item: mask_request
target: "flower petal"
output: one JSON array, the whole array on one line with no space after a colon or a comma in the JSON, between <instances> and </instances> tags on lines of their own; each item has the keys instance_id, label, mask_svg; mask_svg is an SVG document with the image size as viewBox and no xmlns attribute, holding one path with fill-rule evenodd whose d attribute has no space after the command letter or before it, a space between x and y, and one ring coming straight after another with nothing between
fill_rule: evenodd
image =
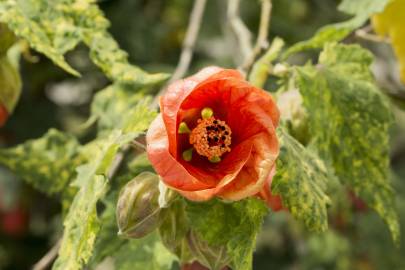
<instances>
[{"instance_id":1,"label":"flower petal","mask_svg":"<svg viewBox=\"0 0 405 270\"><path fill-rule=\"evenodd\" d=\"M212 188L210 189L194 191L191 191L177 190L181 195L188 199L192 201L205 201L209 200L214 197L217 191L216 192L216 188Z\"/></svg>"},{"instance_id":2,"label":"flower petal","mask_svg":"<svg viewBox=\"0 0 405 270\"><path fill-rule=\"evenodd\" d=\"M180 119L188 117L188 112L207 107L213 108L216 117L226 121L231 128L233 133L232 138L233 142L240 142L261 132L268 130L268 126L276 127L279 120L279 113L276 104L270 94L262 90L251 85L245 81L235 78L222 78L218 79L211 79L199 85L186 97L181 105L179 112Z\"/></svg>"},{"instance_id":3,"label":"flower petal","mask_svg":"<svg viewBox=\"0 0 405 270\"><path fill-rule=\"evenodd\" d=\"M166 93L160 100L160 108L169 138L170 152L177 159L177 131L178 121L177 117L180 106L183 101L198 84L209 79L213 78L236 77L241 78L242 75L238 72L234 70L226 70L218 67L212 66L203 69L193 76L174 82L168 86Z\"/></svg>"},{"instance_id":4,"label":"flower petal","mask_svg":"<svg viewBox=\"0 0 405 270\"><path fill-rule=\"evenodd\" d=\"M231 152L226 155L223 160L219 163L214 164L209 162L205 157L193 157L198 160L191 162L182 162L184 167L195 177L198 179L203 179L203 182L220 188L225 185L230 181L233 180L249 159L252 148L252 141L245 141L233 147Z\"/></svg>"},{"instance_id":5,"label":"flower petal","mask_svg":"<svg viewBox=\"0 0 405 270\"><path fill-rule=\"evenodd\" d=\"M210 173L190 165L186 167L189 172L192 173L194 172L194 176L198 179L204 179L204 182L207 182L207 178L211 178L215 175L218 179L214 179L215 187L208 189L195 191L191 191L177 190L182 195L190 200L197 201L205 201L210 199L223 189L222 188L232 181L238 175L245 165L249 159L251 155L252 145L252 141L246 141L239 145L228 154L227 158L218 164L218 170L214 173ZM199 174L200 175L195 175L197 169Z\"/></svg>"},{"instance_id":6,"label":"flower petal","mask_svg":"<svg viewBox=\"0 0 405 270\"><path fill-rule=\"evenodd\" d=\"M279 195L273 195L271 191L271 186L272 180L276 172L275 168L277 167L275 166L274 166L266 181L266 182L263 188L257 195L261 198L266 201L267 205L274 211L278 211L284 209L282 203L281 196Z\"/></svg>"},{"instance_id":7,"label":"flower petal","mask_svg":"<svg viewBox=\"0 0 405 270\"><path fill-rule=\"evenodd\" d=\"M190 191L205 189L213 187L200 181L189 173L169 152L169 142L168 137L161 113L152 123L146 135L147 143L147 149L148 157L157 172L162 178L165 183L172 188Z\"/></svg>"},{"instance_id":8,"label":"flower petal","mask_svg":"<svg viewBox=\"0 0 405 270\"><path fill-rule=\"evenodd\" d=\"M218 194L222 198L233 201L240 200L247 197L252 196L260 192L263 188L274 167L275 161L279 152L277 139L274 132L273 134L261 133L253 138L253 147L250 159L248 161L245 166L235 178L235 179L222 189Z\"/></svg>"}]
</instances>

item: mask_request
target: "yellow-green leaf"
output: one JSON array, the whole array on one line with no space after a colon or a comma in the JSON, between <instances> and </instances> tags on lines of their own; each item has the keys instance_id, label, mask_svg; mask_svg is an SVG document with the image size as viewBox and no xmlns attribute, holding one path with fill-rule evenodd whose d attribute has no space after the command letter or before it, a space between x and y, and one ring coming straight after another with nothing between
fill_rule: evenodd
<instances>
[{"instance_id":1,"label":"yellow-green leaf","mask_svg":"<svg viewBox=\"0 0 405 270\"><path fill-rule=\"evenodd\" d=\"M373 81L369 66L372 60L371 54L357 45L349 45L327 44L320 57L320 61L317 67L309 65L299 68L297 74L297 81L306 108L309 113L309 121L312 138L312 146L316 148L324 159L330 162L341 182L347 185L383 218L388 225L394 240L397 241L399 237L399 228L395 205L395 195L390 184L389 173L389 128L391 124L392 118L388 103Z\"/></svg>"},{"instance_id":2,"label":"yellow-green leaf","mask_svg":"<svg viewBox=\"0 0 405 270\"><path fill-rule=\"evenodd\" d=\"M284 53L283 57L285 58L293 54L304 50L322 48L327 42L337 42L342 40L350 34L354 29L361 27L369 18L374 13L382 11L390 0L343 0L339 6L339 10L354 16L352 18L346 21L333 24L327 25L318 30L310 39L297 43L292 46Z\"/></svg>"},{"instance_id":3,"label":"yellow-green leaf","mask_svg":"<svg viewBox=\"0 0 405 270\"><path fill-rule=\"evenodd\" d=\"M277 169L276 174L273 179L271 188L273 193L281 196L283 204L296 219L304 223L309 230L318 231L324 231L328 228L327 211L327 207L330 202L329 198L326 194L327 185L328 181L332 181L334 177L320 158L311 150L306 148L288 134L280 127L277 132L280 143L280 155L277 161Z\"/></svg>"},{"instance_id":4,"label":"yellow-green leaf","mask_svg":"<svg viewBox=\"0 0 405 270\"><path fill-rule=\"evenodd\" d=\"M118 44L108 32L109 23L94 0L55 0L51 1L39 0L2 0L0 4L0 21L6 23L11 30L18 36L27 40L31 47L47 56L56 64L71 74L78 76L80 74L65 61L64 54L75 47L79 42L83 42L90 48L90 56L94 63L100 67L109 79L120 82L142 85L146 85L158 83L168 78L168 74L150 74L129 63L126 52L120 49Z\"/></svg>"},{"instance_id":5,"label":"yellow-green leaf","mask_svg":"<svg viewBox=\"0 0 405 270\"><path fill-rule=\"evenodd\" d=\"M8 113L11 114L13 111L17 103L20 96L21 90L21 80L20 75L16 67L12 65L6 55L0 55L0 103L6 108Z\"/></svg>"},{"instance_id":6,"label":"yellow-green leaf","mask_svg":"<svg viewBox=\"0 0 405 270\"><path fill-rule=\"evenodd\" d=\"M78 175L72 184L79 188L66 217L64 221L64 232L61 247L59 252L59 256L52 269L75 270L81 269L88 261L92 255L95 241L101 226L99 219L98 221L96 206L98 201L104 196L108 189L108 180L106 176L113 162L116 153L121 146L128 142L128 138L120 132L113 132L108 138L98 141L98 147L94 147L93 157L91 161L77 168Z\"/></svg>"},{"instance_id":7,"label":"yellow-green leaf","mask_svg":"<svg viewBox=\"0 0 405 270\"><path fill-rule=\"evenodd\" d=\"M0 164L4 165L39 190L50 195L56 193L61 192L75 175L75 168L83 160L79 153L79 145L75 138L69 135L65 134L51 128L42 138L28 141L13 148L5 149L0 149Z\"/></svg>"}]
</instances>

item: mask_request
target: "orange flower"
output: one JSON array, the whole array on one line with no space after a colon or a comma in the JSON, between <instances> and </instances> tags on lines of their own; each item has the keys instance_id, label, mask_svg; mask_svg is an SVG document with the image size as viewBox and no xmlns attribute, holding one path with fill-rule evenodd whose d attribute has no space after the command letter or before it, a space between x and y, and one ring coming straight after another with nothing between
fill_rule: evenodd
<instances>
[{"instance_id":1,"label":"orange flower","mask_svg":"<svg viewBox=\"0 0 405 270\"><path fill-rule=\"evenodd\" d=\"M194 201L203 201L208 200L215 196L231 202L252 196L258 196L266 200L271 207L276 210L281 208L280 197L271 195L270 186L275 170L275 162L279 152L279 146L275 131L279 118L279 111L270 94L249 84L238 71L216 67L207 67L191 77L172 83L160 101L161 112L151 125L147 134L147 151L149 159L157 172L168 186L176 190L185 197Z\"/></svg>"}]
</instances>

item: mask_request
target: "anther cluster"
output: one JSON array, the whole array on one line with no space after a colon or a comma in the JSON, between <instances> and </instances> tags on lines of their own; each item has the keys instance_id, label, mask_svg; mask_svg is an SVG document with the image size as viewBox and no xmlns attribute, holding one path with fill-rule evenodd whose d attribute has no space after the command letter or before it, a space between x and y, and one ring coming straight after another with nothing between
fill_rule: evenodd
<instances>
[{"instance_id":1,"label":"anther cluster","mask_svg":"<svg viewBox=\"0 0 405 270\"><path fill-rule=\"evenodd\" d=\"M214 118L214 117L210 117L205 119L199 119L198 124L191 132L189 139L190 144L192 144L197 152L199 154L206 157L211 160L212 159L221 157L225 153L231 151L230 144L231 146L231 130L229 126L223 121Z\"/></svg>"}]
</instances>

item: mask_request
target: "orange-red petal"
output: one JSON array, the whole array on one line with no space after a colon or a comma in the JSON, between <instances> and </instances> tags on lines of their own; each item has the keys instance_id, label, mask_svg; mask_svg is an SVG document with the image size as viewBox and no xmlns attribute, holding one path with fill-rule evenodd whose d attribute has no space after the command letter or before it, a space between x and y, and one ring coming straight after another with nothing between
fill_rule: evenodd
<instances>
[{"instance_id":1,"label":"orange-red petal","mask_svg":"<svg viewBox=\"0 0 405 270\"><path fill-rule=\"evenodd\" d=\"M209 79L220 77L236 77L241 78L241 74L234 70L228 70L213 66L203 69L193 76L174 82L168 86L165 95L161 98L160 103L161 112L164 120L169 138L170 152L174 157L177 157L177 135L178 119L177 117L180 106L183 101L195 88L199 84Z\"/></svg>"},{"instance_id":2,"label":"orange-red petal","mask_svg":"<svg viewBox=\"0 0 405 270\"><path fill-rule=\"evenodd\" d=\"M8 113L7 109L3 106L4 105L0 103L0 127L2 127L6 122L8 117Z\"/></svg>"},{"instance_id":3,"label":"orange-red petal","mask_svg":"<svg viewBox=\"0 0 405 270\"><path fill-rule=\"evenodd\" d=\"M278 146L278 142L275 134L271 135L264 133L252 137L253 143L253 149L250 158L238 175L228 185L224 187L218 195L224 199L233 201L238 200L255 195L261 191L267 182L269 177L274 169L275 161L278 155L279 150Z\"/></svg>"},{"instance_id":4,"label":"orange-red petal","mask_svg":"<svg viewBox=\"0 0 405 270\"><path fill-rule=\"evenodd\" d=\"M192 191L210 188L212 187L200 181L189 173L169 152L169 143L168 136L165 125L164 125L162 116L160 113L157 118L152 123L148 130L146 138L147 138L147 149L148 157L158 174L163 178L165 183L171 187L178 189L189 191Z\"/></svg>"},{"instance_id":5,"label":"orange-red petal","mask_svg":"<svg viewBox=\"0 0 405 270\"><path fill-rule=\"evenodd\" d=\"M281 196L277 195L273 195L271 191L271 184L276 171L276 166L274 166L271 173L269 175L263 188L257 195L261 198L266 201L267 205L274 211L278 211L283 209L282 200L281 201Z\"/></svg>"}]
</instances>

